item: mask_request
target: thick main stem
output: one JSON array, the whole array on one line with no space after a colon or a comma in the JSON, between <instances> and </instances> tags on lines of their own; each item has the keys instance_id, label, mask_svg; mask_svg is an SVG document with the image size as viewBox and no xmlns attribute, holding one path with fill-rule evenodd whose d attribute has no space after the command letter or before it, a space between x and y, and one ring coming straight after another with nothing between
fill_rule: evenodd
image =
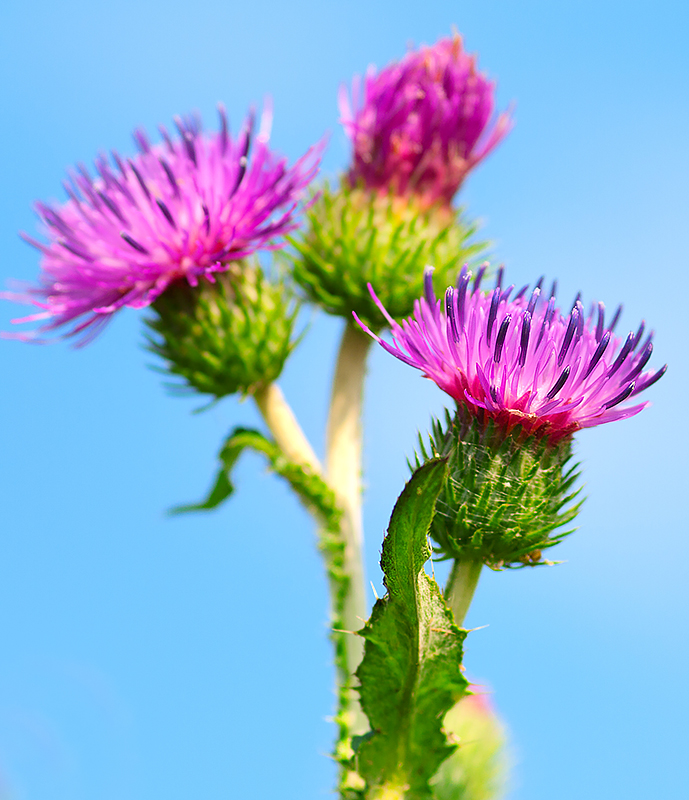
<instances>
[{"instance_id":1,"label":"thick main stem","mask_svg":"<svg viewBox=\"0 0 689 800\"><path fill-rule=\"evenodd\" d=\"M366 359L372 340L352 323L348 321L342 336L333 383L327 428L326 476L343 511L342 532L345 541L344 570L349 579L349 585L342 612L343 623L346 629L352 631L359 630L368 616L367 609L363 559L362 484L362 415L363 387L366 370ZM352 734L363 734L369 729L368 722L359 705L358 693L350 688L349 699L350 730ZM349 681L363 658L363 638L351 636L347 644L347 664L348 674L340 679Z\"/></svg>"},{"instance_id":2,"label":"thick main stem","mask_svg":"<svg viewBox=\"0 0 689 800\"><path fill-rule=\"evenodd\" d=\"M478 582L483 564L479 561L469 560L465 561L455 560L445 590L445 598L454 615L456 624L460 627L462 626L467 612L473 598Z\"/></svg>"},{"instance_id":3,"label":"thick main stem","mask_svg":"<svg viewBox=\"0 0 689 800\"><path fill-rule=\"evenodd\" d=\"M308 467L316 474L321 475L323 470L313 450L277 384L271 383L255 392L254 399L264 419L276 442L287 458L295 463Z\"/></svg>"}]
</instances>

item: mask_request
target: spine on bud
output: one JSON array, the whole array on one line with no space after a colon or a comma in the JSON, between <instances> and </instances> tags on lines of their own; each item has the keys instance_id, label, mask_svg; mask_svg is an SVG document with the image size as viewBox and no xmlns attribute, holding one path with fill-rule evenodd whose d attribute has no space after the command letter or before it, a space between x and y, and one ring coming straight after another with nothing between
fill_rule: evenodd
<instances>
[{"instance_id":1,"label":"spine on bud","mask_svg":"<svg viewBox=\"0 0 689 800\"><path fill-rule=\"evenodd\" d=\"M218 398L235 393L248 394L259 392L279 377L286 359L294 347L293 330L298 306L285 283L269 281L257 264L249 266L237 261L227 272L217 274L213 282L202 280L197 287L190 287L184 280L169 287L152 306L156 315L148 320L148 325L157 335L149 337L149 348L166 361L168 373L181 377L189 389Z\"/></svg>"},{"instance_id":2,"label":"spine on bud","mask_svg":"<svg viewBox=\"0 0 689 800\"><path fill-rule=\"evenodd\" d=\"M444 426L436 419L427 442L420 438L420 447L415 460L416 466L433 457L441 456L449 458L448 476L440 493L430 533L443 558L454 558L459 563L484 564L494 569L521 567L549 563L543 559L543 551L560 542L571 530L561 531L577 514L582 501L575 502L580 490L575 486L578 476L578 465L572 465L571 438L563 439L554 444L545 437L526 436L519 425L507 432L492 421L482 422L460 406L453 418L448 412Z\"/></svg>"}]
</instances>

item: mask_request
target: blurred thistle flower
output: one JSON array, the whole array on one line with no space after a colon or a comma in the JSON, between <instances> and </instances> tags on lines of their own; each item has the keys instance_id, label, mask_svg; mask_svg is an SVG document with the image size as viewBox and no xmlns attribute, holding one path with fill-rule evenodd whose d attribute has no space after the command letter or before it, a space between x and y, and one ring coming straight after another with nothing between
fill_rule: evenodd
<instances>
[{"instance_id":1,"label":"blurred thistle flower","mask_svg":"<svg viewBox=\"0 0 689 800\"><path fill-rule=\"evenodd\" d=\"M49 320L40 330L50 331L75 322L67 336L82 334L81 343L92 340L115 311L125 306L139 308L151 305L171 284L182 281L194 288L202 278L214 283L214 273L227 271L232 264L261 248L273 249L283 245L275 240L296 228L296 212L304 191L317 172L322 146L317 144L291 167L267 147L273 113L269 106L264 110L258 135L253 138L254 116L252 112L238 138L231 137L224 108L220 106L220 132L205 135L197 118L174 119L180 137L172 138L161 125L162 144L152 146L142 129L133 134L140 153L127 161L112 152L113 169L103 154L94 162L99 176L93 179L82 164L63 186L70 199L59 209L40 202L35 206L45 226L47 245L21 235L43 253L39 285L20 293L2 293L5 299L31 303L43 311L14 322ZM34 339L36 334L12 334L13 338Z\"/></svg>"},{"instance_id":2,"label":"blurred thistle flower","mask_svg":"<svg viewBox=\"0 0 689 800\"><path fill-rule=\"evenodd\" d=\"M441 766L432 780L433 795L436 800L458 800L465 797L474 800L497 800L504 795L507 788L512 761L505 725L498 716L487 694L481 693L464 696L446 715L442 724L452 743L458 744L458 748Z\"/></svg>"},{"instance_id":3,"label":"blurred thistle flower","mask_svg":"<svg viewBox=\"0 0 689 800\"><path fill-rule=\"evenodd\" d=\"M555 304L555 283L548 299L543 296L541 279L530 294L526 285L510 299L514 286L503 289L501 268L493 291L482 293L479 289L483 272L482 268L471 285L472 274L464 267L455 286L447 289L443 302L435 299L430 268L425 272L426 296L416 301L413 317L398 324L379 303L391 327L393 345L368 332L392 355L421 371L480 421L491 420L507 433L519 424L526 435L545 436L552 444L571 435L575 430L633 416L649 404L622 405L656 382L665 373L667 365L652 373L643 371L652 354L652 331L642 343L645 322L623 340L613 335L622 307L606 325L604 304L593 305L587 316L578 296L569 314L563 315Z\"/></svg>"},{"instance_id":4,"label":"blurred thistle flower","mask_svg":"<svg viewBox=\"0 0 689 800\"><path fill-rule=\"evenodd\" d=\"M341 120L353 144L353 164L348 175L351 186L399 196L414 194L428 204L449 205L468 172L490 153L509 131L512 124L509 114L503 112L489 130L494 107L494 84L476 69L476 56L465 53L461 37L457 34L450 38L442 39L432 46L408 53L400 62L391 64L378 73L371 69L365 79L362 99L360 79L353 82L351 105L344 86L340 93Z\"/></svg>"}]
</instances>

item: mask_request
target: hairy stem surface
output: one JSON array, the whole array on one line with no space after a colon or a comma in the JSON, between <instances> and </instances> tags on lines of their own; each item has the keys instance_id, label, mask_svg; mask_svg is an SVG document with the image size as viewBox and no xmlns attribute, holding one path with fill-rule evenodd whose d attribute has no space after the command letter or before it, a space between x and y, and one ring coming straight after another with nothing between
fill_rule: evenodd
<instances>
[{"instance_id":1,"label":"hairy stem surface","mask_svg":"<svg viewBox=\"0 0 689 800\"><path fill-rule=\"evenodd\" d=\"M469 560L465 561L455 560L444 592L446 601L453 612L457 626L462 627L477 586L483 564L479 561Z\"/></svg>"},{"instance_id":2,"label":"hairy stem surface","mask_svg":"<svg viewBox=\"0 0 689 800\"><path fill-rule=\"evenodd\" d=\"M343 622L346 630L355 631L361 629L368 616L362 551L363 541L362 502L362 414L363 386L366 370L366 359L372 340L351 322L347 322L342 336L333 383L327 428L326 476L343 511L342 532L345 544L344 557L344 571L350 581L343 609ZM350 635L347 644L347 674L341 676L341 681L349 687L347 709L340 709L348 715L350 733L354 735L365 733L369 729L368 720L360 708L358 694L351 686L351 678L363 658L363 639Z\"/></svg>"}]
</instances>

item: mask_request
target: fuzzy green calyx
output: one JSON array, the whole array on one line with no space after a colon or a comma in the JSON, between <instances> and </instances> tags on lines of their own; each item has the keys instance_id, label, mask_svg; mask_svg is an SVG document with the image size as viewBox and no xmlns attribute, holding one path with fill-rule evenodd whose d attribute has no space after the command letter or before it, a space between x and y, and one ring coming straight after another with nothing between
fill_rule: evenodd
<instances>
[{"instance_id":1,"label":"fuzzy green calyx","mask_svg":"<svg viewBox=\"0 0 689 800\"><path fill-rule=\"evenodd\" d=\"M157 335L149 337L149 349L165 360L167 372L181 377L189 389L218 398L235 393L249 394L277 379L295 343L292 337L297 309L293 294L282 280L271 281L263 273L259 265L239 262L226 272L215 274L215 283L203 280L194 288L182 280L170 286L152 305L155 315L145 321Z\"/></svg>"},{"instance_id":2,"label":"fuzzy green calyx","mask_svg":"<svg viewBox=\"0 0 689 800\"><path fill-rule=\"evenodd\" d=\"M385 326L385 320L370 295L366 284L371 283L382 303L394 318L406 317L412 314L414 301L423 294L423 270L429 263L435 267L434 278L440 293L453 282L464 263L473 263L488 245L470 241L478 226L463 219L461 211L441 206L422 206L417 198L386 196L349 186L346 179L338 189L325 185L316 201L307 212L307 223L301 238L291 240L297 251L293 269L295 279L310 300L322 306L327 312L350 319L353 310L370 329L376 331Z\"/></svg>"},{"instance_id":3,"label":"fuzzy green calyx","mask_svg":"<svg viewBox=\"0 0 689 800\"><path fill-rule=\"evenodd\" d=\"M459 408L453 419L448 412L445 426L435 419L428 441L421 439L415 465L438 455L449 458L448 476L439 495L430 534L442 556L463 561L477 561L493 568L532 566L548 562L542 560L543 551L560 542L571 530L559 530L575 518L583 501L573 503L581 489L574 486L579 476L578 464L571 465L571 438L552 444L547 438L525 437L519 425L508 433L490 421L486 425L475 419L463 408Z\"/></svg>"}]
</instances>

